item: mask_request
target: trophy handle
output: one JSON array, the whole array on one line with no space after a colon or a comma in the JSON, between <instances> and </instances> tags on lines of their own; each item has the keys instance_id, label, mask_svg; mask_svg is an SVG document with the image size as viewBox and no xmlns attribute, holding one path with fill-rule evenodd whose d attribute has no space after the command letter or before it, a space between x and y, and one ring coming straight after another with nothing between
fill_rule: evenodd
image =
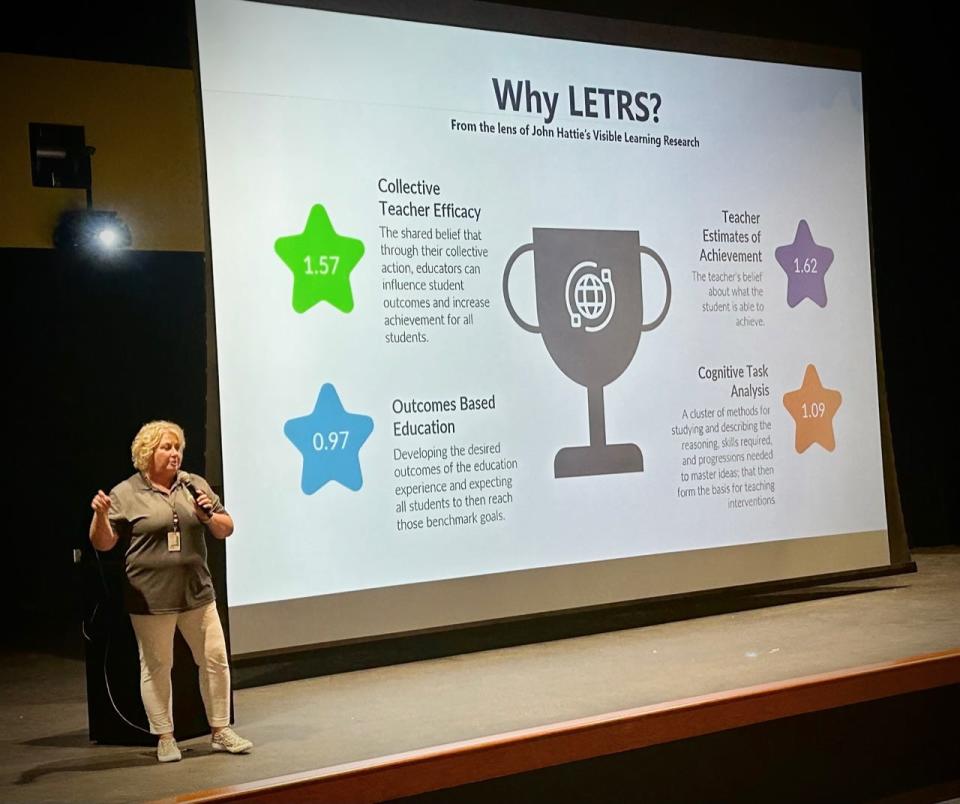
<instances>
[{"instance_id":1,"label":"trophy handle","mask_svg":"<svg viewBox=\"0 0 960 804\"><path fill-rule=\"evenodd\" d=\"M503 294L507 309L513 319L522 329L535 334L539 334L540 330L539 326L529 324L520 317L513 306L509 293L509 276L515 262L524 252L531 251L535 248L532 243L528 243L516 249L507 262L503 276Z\"/></svg>"},{"instance_id":2,"label":"trophy handle","mask_svg":"<svg viewBox=\"0 0 960 804\"><path fill-rule=\"evenodd\" d=\"M646 254L654 258L663 273L666 285L666 296L664 305L662 310L658 317L653 321L649 323L641 324L641 331L649 331L654 329L662 323L668 311L671 302L672 290L669 274L663 261L657 253L651 249L641 245L639 250L641 255Z\"/></svg>"}]
</instances>

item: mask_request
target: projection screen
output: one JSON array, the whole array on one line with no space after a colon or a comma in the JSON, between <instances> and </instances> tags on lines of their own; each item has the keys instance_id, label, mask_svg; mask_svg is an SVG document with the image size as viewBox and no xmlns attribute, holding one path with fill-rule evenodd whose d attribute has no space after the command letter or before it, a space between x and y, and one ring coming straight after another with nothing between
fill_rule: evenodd
<instances>
[{"instance_id":1,"label":"projection screen","mask_svg":"<svg viewBox=\"0 0 960 804\"><path fill-rule=\"evenodd\" d=\"M472 28L235 0L198 0L196 16L213 279L223 488L238 529L226 551L233 653L243 655L565 609L889 565L882 459L861 77L857 70L580 40L576 29L535 36L526 13L523 34L484 29L484 7L474 7Z\"/></svg>"}]
</instances>

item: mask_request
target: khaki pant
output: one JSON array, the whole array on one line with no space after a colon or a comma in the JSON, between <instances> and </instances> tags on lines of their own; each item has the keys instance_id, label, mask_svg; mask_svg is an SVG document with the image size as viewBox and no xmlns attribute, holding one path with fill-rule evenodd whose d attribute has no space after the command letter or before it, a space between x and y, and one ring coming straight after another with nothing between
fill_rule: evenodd
<instances>
[{"instance_id":1,"label":"khaki pant","mask_svg":"<svg viewBox=\"0 0 960 804\"><path fill-rule=\"evenodd\" d=\"M224 637L215 602L190 611L166 614L130 615L138 645L141 669L141 694L152 734L173 733L171 676L175 630L179 628L189 646L199 670L200 689L210 727L229 726L229 706L230 674Z\"/></svg>"}]
</instances>

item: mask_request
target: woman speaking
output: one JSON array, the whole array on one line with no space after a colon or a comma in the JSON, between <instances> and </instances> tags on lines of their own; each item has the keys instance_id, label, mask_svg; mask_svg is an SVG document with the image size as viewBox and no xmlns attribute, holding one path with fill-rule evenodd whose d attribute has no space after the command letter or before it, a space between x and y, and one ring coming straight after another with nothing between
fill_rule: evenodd
<instances>
[{"instance_id":1,"label":"woman speaking","mask_svg":"<svg viewBox=\"0 0 960 804\"><path fill-rule=\"evenodd\" d=\"M201 693L212 734L212 750L243 754L252 748L251 742L238 736L229 726L230 675L223 632L214 601L215 595L207 560L205 531L223 540L233 533L234 523L204 478L180 471L185 442L183 430L172 422L156 421L144 425L133 440L131 451L136 473L113 488L108 496L101 489L94 498L90 538L95 549L105 551L120 543L125 555L124 599L138 643L141 671L140 690L152 733L159 736L157 755L160 763L181 760L181 754L173 734L171 678L175 629L180 629L198 666Z\"/></svg>"}]
</instances>

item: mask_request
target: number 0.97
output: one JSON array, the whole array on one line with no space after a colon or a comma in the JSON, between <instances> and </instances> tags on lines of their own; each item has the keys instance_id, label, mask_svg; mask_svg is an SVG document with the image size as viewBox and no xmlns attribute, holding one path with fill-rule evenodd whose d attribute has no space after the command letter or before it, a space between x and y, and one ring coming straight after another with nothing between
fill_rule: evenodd
<instances>
[{"instance_id":1,"label":"number 0.97","mask_svg":"<svg viewBox=\"0 0 960 804\"><path fill-rule=\"evenodd\" d=\"M314 433L313 440L313 446L316 451L331 451L338 448L345 449L350 431L332 431L325 434L320 432Z\"/></svg>"}]
</instances>

